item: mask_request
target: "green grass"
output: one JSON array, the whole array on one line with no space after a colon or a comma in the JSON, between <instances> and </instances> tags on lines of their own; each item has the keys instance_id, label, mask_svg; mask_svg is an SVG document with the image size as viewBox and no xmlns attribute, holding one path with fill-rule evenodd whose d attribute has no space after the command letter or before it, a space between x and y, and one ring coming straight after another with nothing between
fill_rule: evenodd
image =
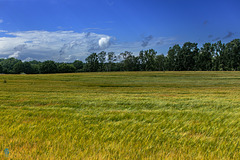
<instances>
[{"instance_id":1,"label":"green grass","mask_svg":"<svg viewBox=\"0 0 240 160\"><path fill-rule=\"evenodd\" d=\"M90 73L68 74L36 75L0 75L0 159L129 159L240 159L240 72L114 72L112 73ZM4 149L9 148L9 157L5 158Z\"/></svg>"}]
</instances>

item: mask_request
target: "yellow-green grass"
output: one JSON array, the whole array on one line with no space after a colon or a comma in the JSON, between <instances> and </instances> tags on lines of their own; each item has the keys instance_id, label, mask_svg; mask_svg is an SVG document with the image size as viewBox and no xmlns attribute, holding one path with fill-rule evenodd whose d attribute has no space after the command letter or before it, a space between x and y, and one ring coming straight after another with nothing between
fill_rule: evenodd
<instances>
[{"instance_id":1,"label":"yellow-green grass","mask_svg":"<svg viewBox=\"0 0 240 160\"><path fill-rule=\"evenodd\" d=\"M112 73L90 73L39 75L0 75L0 159L240 159L240 72L114 72ZM10 150L7 158L4 152L6 148Z\"/></svg>"}]
</instances>

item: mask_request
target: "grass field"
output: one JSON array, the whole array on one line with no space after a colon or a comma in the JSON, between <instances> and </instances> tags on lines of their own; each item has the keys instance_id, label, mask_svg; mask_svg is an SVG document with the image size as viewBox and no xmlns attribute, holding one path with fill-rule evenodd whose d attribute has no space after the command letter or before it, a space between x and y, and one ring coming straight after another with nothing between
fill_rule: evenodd
<instances>
[{"instance_id":1,"label":"grass field","mask_svg":"<svg viewBox=\"0 0 240 160\"><path fill-rule=\"evenodd\" d=\"M68 74L38 75L0 75L0 159L125 159L240 159L240 72L114 72L112 73L90 73ZM7 147L10 153L7 158L4 152Z\"/></svg>"}]
</instances>

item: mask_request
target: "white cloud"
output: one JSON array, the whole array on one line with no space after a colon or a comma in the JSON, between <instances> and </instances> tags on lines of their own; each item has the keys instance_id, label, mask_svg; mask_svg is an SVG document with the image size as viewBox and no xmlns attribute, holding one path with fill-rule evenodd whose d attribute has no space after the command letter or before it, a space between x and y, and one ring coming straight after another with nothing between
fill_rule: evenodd
<instances>
[{"instance_id":1,"label":"white cloud","mask_svg":"<svg viewBox=\"0 0 240 160\"><path fill-rule=\"evenodd\" d=\"M94 52L99 52L104 51L108 52L112 51L118 54L125 51L129 51L135 53L133 54L138 55L139 51L148 49L152 48L157 50L164 48L168 49L169 45L173 43L175 39L160 37L153 37L148 43L147 47L142 47L142 41L130 42L125 42L125 43L117 41L114 37L108 35L92 33L79 33L72 31L57 31L53 32L45 31L32 31L10 32L0 30L2 36L0 36L0 58L5 58L12 57L27 61L35 59L40 61L49 60L59 61L66 62L71 62L77 59L84 61L86 57L90 54ZM161 53L165 53L165 51Z\"/></svg>"},{"instance_id":2,"label":"white cloud","mask_svg":"<svg viewBox=\"0 0 240 160\"><path fill-rule=\"evenodd\" d=\"M20 51L17 51L15 52L11 55L8 56L8 58L18 58L20 53Z\"/></svg>"},{"instance_id":3,"label":"white cloud","mask_svg":"<svg viewBox=\"0 0 240 160\"><path fill-rule=\"evenodd\" d=\"M47 60L49 59L57 61L71 61L75 59L79 59L83 60L92 52L98 52L107 48L111 46L110 41L112 37L103 34L89 33L79 33L72 31L58 31L54 32L42 31L24 31L22 32L6 32L4 37L0 37L0 58L12 57L21 59L23 60L28 59Z\"/></svg>"},{"instance_id":4,"label":"white cloud","mask_svg":"<svg viewBox=\"0 0 240 160\"><path fill-rule=\"evenodd\" d=\"M108 48L110 45L110 38L112 37L104 37L100 39L98 43L100 48L103 49Z\"/></svg>"},{"instance_id":5,"label":"white cloud","mask_svg":"<svg viewBox=\"0 0 240 160\"><path fill-rule=\"evenodd\" d=\"M3 21L4 20L0 19L0 23L3 23Z\"/></svg>"}]
</instances>

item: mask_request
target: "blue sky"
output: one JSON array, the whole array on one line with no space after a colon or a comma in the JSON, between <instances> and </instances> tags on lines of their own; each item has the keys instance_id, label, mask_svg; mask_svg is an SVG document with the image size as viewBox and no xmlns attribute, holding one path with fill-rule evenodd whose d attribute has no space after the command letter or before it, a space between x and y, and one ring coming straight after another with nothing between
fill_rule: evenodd
<instances>
[{"instance_id":1,"label":"blue sky","mask_svg":"<svg viewBox=\"0 0 240 160\"><path fill-rule=\"evenodd\" d=\"M72 61L76 59L84 60L91 52L112 51L118 53L126 51L130 51L137 55L139 51L153 48L160 54L167 54L168 49L175 44L182 44L187 41L199 43L199 47L206 42L215 42L219 40L227 42L240 37L240 12L239 8L240 4L239 0L174 0L0 0L0 58L4 58L13 57L24 60L30 60L35 59L43 61L49 59L57 61Z\"/></svg>"}]
</instances>

